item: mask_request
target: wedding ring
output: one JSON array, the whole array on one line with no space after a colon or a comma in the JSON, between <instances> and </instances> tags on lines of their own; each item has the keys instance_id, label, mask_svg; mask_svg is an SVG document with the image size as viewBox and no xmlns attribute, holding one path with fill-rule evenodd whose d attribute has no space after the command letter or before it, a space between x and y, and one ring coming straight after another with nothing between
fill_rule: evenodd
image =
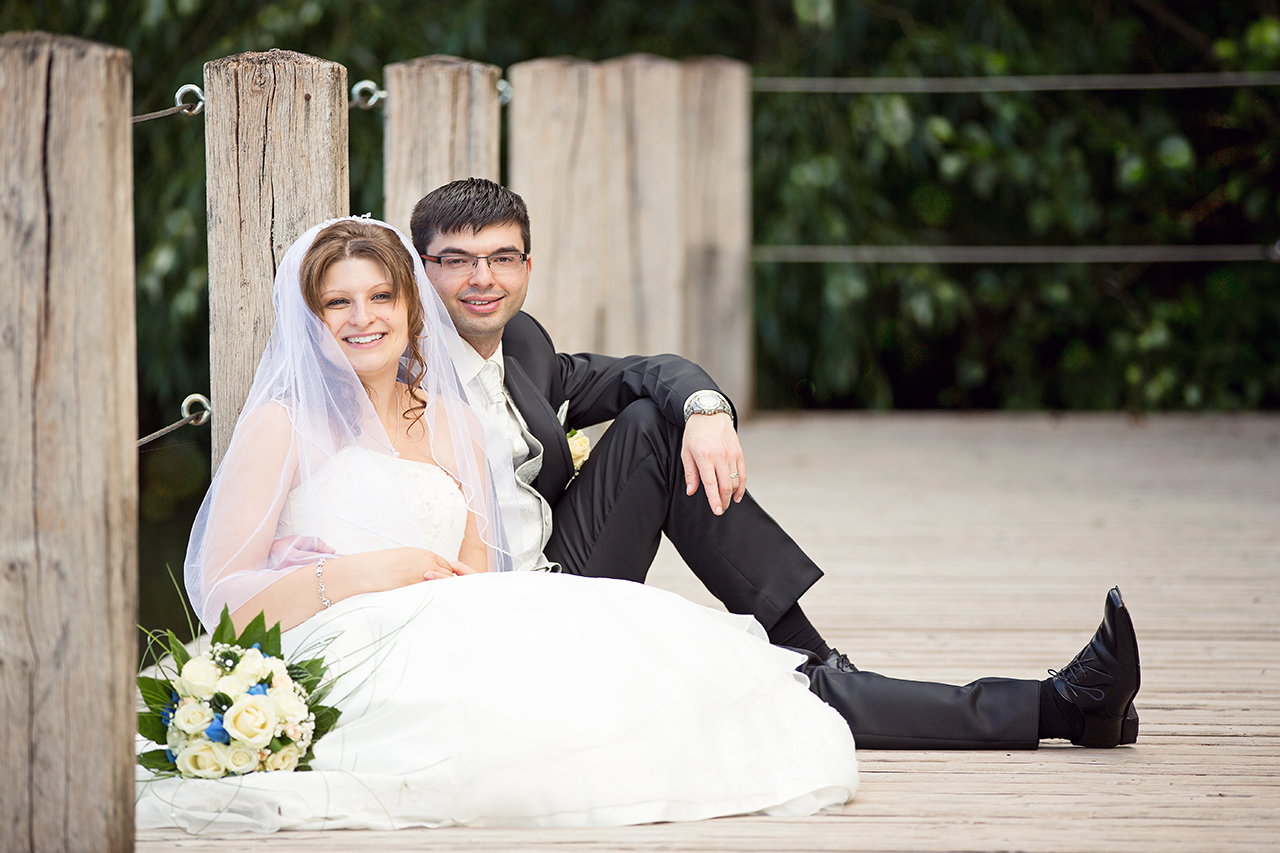
<instances>
[{"instance_id":1,"label":"wedding ring","mask_svg":"<svg viewBox=\"0 0 1280 853\"><path fill-rule=\"evenodd\" d=\"M736 473L732 473L729 475L731 479L737 479L739 478L739 474L735 472Z\"/></svg>"}]
</instances>

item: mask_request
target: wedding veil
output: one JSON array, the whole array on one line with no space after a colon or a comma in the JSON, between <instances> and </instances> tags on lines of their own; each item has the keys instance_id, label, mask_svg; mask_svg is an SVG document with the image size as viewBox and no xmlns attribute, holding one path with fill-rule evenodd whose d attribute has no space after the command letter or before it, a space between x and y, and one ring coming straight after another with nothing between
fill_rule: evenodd
<instances>
[{"instance_id":1,"label":"wedding veil","mask_svg":"<svg viewBox=\"0 0 1280 853\"><path fill-rule=\"evenodd\" d=\"M276 320L229 446L194 522L184 568L185 582L193 606L206 628L215 626L225 605L233 612L284 575L335 554L315 524L316 502L310 498L311 478L329 458L349 447L391 456L398 455L360 381L327 327L305 304L300 284L300 268L306 252L323 229L341 220L332 220L312 227L289 248L276 272L273 296ZM354 220L392 230L411 258L425 318L417 342L426 367L419 392L427 404L422 416L435 462L457 481L489 552L489 571L511 570L521 549L517 498L510 447L486 413L478 378L462 387L453 366L464 348L409 239L391 226L365 217ZM376 531L389 542L411 546L421 535L422 519L414 517L402 477L380 484L375 499L346 511L342 523ZM301 492L288 504L295 528L316 533L276 538L277 522L291 490ZM401 380L406 379L411 363L407 351L400 364Z\"/></svg>"}]
</instances>

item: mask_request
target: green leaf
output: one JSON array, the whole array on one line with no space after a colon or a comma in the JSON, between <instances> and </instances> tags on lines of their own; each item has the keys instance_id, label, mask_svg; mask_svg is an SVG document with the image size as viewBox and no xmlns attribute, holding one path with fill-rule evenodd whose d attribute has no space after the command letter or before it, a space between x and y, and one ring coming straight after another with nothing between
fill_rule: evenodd
<instances>
[{"instance_id":1,"label":"green leaf","mask_svg":"<svg viewBox=\"0 0 1280 853\"><path fill-rule=\"evenodd\" d=\"M209 700L211 709L216 713L224 713L233 704L233 700L228 694L221 692L216 692Z\"/></svg>"},{"instance_id":2,"label":"green leaf","mask_svg":"<svg viewBox=\"0 0 1280 853\"><path fill-rule=\"evenodd\" d=\"M137 763L143 767L155 771L176 771L176 764L167 757L165 750L153 750L137 755Z\"/></svg>"},{"instance_id":3,"label":"green leaf","mask_svg":"<svg viewBox=\"0 0 1280 853\"><path fill-rule=\"evenodd\" d=\"M262 648L266 639L265 614L261 611L252 618L240 636L234 643L246 650L256 643Z\"/></svg>"},{"instance_id":4,"label":"green leaf","mask_svg":"<svg viewBox=\"0 0 1280 853\"><path fill-rule=\"evenodd\" d=\"M137 730L140 735L155 743L162 744L167 743L167 729L158 714L144 713L138 713Z\"/></svg>"},{"instance_id":5,"label":"green leaf","mask_svg":"<svg viewBox=\"0 0 1280 853\"><path fill-rule=\"evenodd\" d=\"M277 621L266 633L265 638L261 645L262 653L267 656L278 658L284 657L281 650L281 632L280 623Z\"/></svg>"},{"instance_id":6,"label":"green leaf","mask_svg":"<svg viewBox=\"0 0 1280 853\"><path fill-rule=\"evenodd\" d=\"M170 629L167 634L169 650L180 672L190 659L190 655L184 645Z\"/></svg>"},{"instance_id":7,"label":"green leaf","mask_svg":"<svg viewBox=\"0 0 1280 853\"><path fill-rule=\"evenodd\" d=\"M315 715L315 729L313 735L313 743L333 729L341 715L341 711L331 706L315 706L312 710Z\"/></svg>"},{"instance_id":8,"label":"green leaf","mask_svg":"<svg viewBox=\"0 0 1280 853\"><path fill-rule=\"evenodd\" d=\"M172 699L172 689L169 682L148 677L138 676L137 681L137 686L147 707L155 714L160 714Z\"/></svg>"},{"instance_id":9,"label":"green leaf","mask_svg":"<svg viewBox=\"0 0 1280 853\"><path fill-rule=\"evenodd\" d=\"M322 659L316 658L288 664L287 670L291 678L305 687L309 693L314 692L322 680L327 667Z\"/></svg>"},{"instance_id":10,"label":"green leaf","mask_svg":"<svg viewBox=\"0 0 1280 853\"><path fill-rule=\"evenodd\" d=\"M235 644L237 639L234 624L231 619L228 606L224 605L220 620L218 625L211 636L211 643Z\"/></svg>"},{"instance_id":11,"label":"green leaf","mask_svg":"<svg viewBox=\"0 0 1280 853\"><path fill-rule=\"evenodd\" d=\"M323 702L334 686L335 681L331 679L324 681L317 685L315 689L309 691L309 704L314 705Z\"/></svg>"}]
</instances>

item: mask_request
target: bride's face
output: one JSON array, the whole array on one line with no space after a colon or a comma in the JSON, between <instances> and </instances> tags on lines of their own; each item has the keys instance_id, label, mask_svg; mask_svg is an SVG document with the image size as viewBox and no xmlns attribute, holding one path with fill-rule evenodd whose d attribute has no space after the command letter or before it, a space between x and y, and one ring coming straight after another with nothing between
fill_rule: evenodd
<instances>
[{"instance_id":1,"label":"bride's face","mask_svg":"<svg viewBox=\"0 0 1280 853\"><path fill-rule=\"evenodd\" d=\"M321 282L320 291L321 316L359 377L367 384L389 378L394 381L400 359L408 344L408 315L407 300L395 298L391 278L381 263L365 258L348 258L330 265Z\"/></svg>"}]
</instances>

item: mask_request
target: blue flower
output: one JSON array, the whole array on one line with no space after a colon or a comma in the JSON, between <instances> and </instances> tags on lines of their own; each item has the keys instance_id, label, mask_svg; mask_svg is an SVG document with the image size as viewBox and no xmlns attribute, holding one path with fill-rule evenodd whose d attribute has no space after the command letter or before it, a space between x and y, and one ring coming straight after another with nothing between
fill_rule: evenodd
<instances>
[{"instance_id":1,"label":"blue flower","mask_svg":"<svg viewBox=\"0 0 1280 853\"><path fill-rule=\"evenodd\" d=\"M177 703L179 698L176 692L171 691L170 701L163 707L160 716L162 724L167 727L170 725L173 715L176 710Z\"/></svg>"},{"instance_id":2,"label":"blue flower","mask_svg":"<svg viewBox=\"0 0 1280 853\"><path fill-rule=\"evenodd\" d=\"M247 689L247 695L266 695L268 691L265 683L260 682Z\"/></svg>"},{"instance_id":3,"label":"blue flower","mask_svg":"<svg viewBox=\"0 0 1280 853\"><path fill-rule=\"evenodd\" d=\"M215 714L214 719L208 726L205 731L205 735L211 741L224 744L229 744L230 740L230 736L224 728L222 724L223 714Z\"/></svg>"},{"instance_id":4,"label":"blue flower","mask_svg":"<svg viewBox=\"0 0 1280 853\"><path fill-rule=\"evenodd\" d=\"M252 644L250 648L255 649L261 651L261 644L257 642L256 642Z\"/></svg>"},{"instance_id":5,"label":"blue flower","mask_svg":"<svg viewBox=\"0 0 1280 853\"><path fill-rule=\"evenodd\" d=\"M164 751L166 757L168 761L172 763L176 763L176 758L174 754L170 749L166 747Z\"/></svg>"}]
</instances>

